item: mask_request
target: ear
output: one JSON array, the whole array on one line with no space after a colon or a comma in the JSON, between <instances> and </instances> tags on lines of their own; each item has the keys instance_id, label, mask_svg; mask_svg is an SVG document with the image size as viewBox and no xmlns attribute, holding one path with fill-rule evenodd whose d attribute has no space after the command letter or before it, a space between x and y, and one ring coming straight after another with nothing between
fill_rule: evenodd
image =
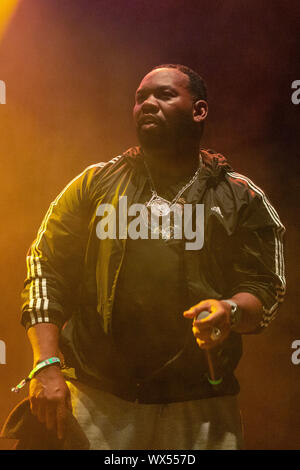
<instances>
[{"instance_id":1,"label":"ear","mask_svg":"<svg viewBox=\"0 0 300 470\"><path fill-rule=\"evenodd\" d=\"M208 104L206 101L202 100L199 100L194 103L193 112L193 118L195 122L201 122L205 120L207 116L208 112Z\"/></svg>"}]
</instances>

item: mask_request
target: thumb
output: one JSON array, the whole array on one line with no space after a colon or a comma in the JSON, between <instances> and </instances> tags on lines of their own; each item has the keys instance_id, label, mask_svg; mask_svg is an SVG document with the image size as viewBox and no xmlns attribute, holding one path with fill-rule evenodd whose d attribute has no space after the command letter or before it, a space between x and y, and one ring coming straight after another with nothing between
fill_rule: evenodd
<instances>
[{"instance_id":1,"label":"thumb","mask_svg":"<svg viewBox=\"0 0 300 470\"><path fill-rule=\"evenodd\" d=\"M195 309L193 307L188 310L183 312L183 316L186 318L187 318L191 319L195 317L196 313L197 313Z\"/></svg>"}]
</instances>

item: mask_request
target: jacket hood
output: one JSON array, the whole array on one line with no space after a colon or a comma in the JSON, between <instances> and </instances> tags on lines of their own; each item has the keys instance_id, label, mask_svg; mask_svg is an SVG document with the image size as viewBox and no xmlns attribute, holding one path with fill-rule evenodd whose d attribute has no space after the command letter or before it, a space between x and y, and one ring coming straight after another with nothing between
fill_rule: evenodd
<instances>
[{"instance_id":1,"label":"jacket hood","mask_svg":"<svg viewBox=\"0 0 300 470\"><path fill-rule=\"evenodd\" d=\"M231 171L232 169L227 160L225 156L211 149L200 148L200 155L202 156L202 160L205 167L203 171L207 174L207 186L209 187L217 185L227 171ZM132 166L138 166L142 163L143 159L143 154L142 150L140 146L134 146L125 151L123 155Z\"/></svg>"}]
</instances>

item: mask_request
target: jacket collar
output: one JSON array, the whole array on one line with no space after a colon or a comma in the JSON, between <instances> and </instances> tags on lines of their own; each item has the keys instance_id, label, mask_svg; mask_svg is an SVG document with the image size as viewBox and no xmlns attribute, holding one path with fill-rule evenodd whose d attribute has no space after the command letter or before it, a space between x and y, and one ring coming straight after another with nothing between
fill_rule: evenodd
<instances>
[{"instance_id":1,"label":"jacket collar","mask_svg":"<svg viewBox=\"0 0 300 470\"><path fill-rule=\"evenodd\" d=\"M219 182L223 177L226 172L232 170L232 169L227 160L222 154L218 153L211 149L205 149L201 148L200 152L204 166L203 172L207 178L207 182L206 183L208 187L213 187L217 186ZM133 146L124 152L123 155L130 165L137 168L142 168L144 171L143 159L143 155L142 150L140 146Z\"/></svg>"}]
</instances>

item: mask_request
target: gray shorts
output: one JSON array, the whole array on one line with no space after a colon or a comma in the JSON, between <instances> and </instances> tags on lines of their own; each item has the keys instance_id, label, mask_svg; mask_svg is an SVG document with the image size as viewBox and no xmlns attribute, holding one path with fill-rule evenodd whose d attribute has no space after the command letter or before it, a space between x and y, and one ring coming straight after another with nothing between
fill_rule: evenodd
<instances>
[{"instance_id":1,"label":"gray shorts","mask_svg":"<svg viewBox=\"0 0 300 470\"><path fill-rule=\"evenodd\" d=\"M144 404L129 402L110 394L75 381L67 381L71 394L73 413L90 442L90 448L94 450L215 450L231 450L243 448L241 417L236 396L227 396L166 404Z\"/></svg>"}]
</instances>

